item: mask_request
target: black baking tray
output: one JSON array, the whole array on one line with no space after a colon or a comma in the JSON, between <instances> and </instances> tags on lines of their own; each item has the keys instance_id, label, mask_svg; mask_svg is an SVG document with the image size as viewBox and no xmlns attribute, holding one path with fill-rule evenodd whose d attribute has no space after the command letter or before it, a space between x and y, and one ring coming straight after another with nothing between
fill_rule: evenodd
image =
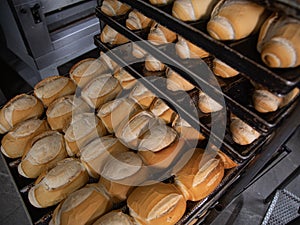
<instances>
[{"instance_id":1,"label":"black baking tray","mask_svg":"<svg viewBox=\"0 0 300 225\"><path fill-rule=\"evenodd\" d=\"M256 47L246 48L242 48L238 51L236 50L237 46L232 47L232 42L224 42L218 41L209 36L205 30L205 23L203 23L202 28L192 26L190 23L187 23L174 18L168 10L163 10L157 6L151 5L148 1L138 0L133 1L129 0L120 0L143 13L145 15L157 21L164 26L177 33L193 43L214 55L218 58L234 68L240 72L245 76L266 87L272 92L279 95L285 95L294 88L300 86L300 76L293 76L293 74L300 74L300 68L276 70L269 68L261 62L254 61L253 59L248 57L248 52L253 50ZM98 9L96 9L96 14L98 14ZM170 4L169 8L173 6Z\"/></svg>"}]
</instances>

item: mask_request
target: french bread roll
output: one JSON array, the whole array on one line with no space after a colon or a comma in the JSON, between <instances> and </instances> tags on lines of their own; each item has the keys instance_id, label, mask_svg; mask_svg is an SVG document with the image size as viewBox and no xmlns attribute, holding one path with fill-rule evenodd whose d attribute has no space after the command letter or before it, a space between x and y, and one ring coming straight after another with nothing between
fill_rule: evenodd
<instances>
[{"instance_id":1,"label":"french bread roll","mask_svg":"<svg viewBox=\"0 0 300 225\"><path fill-rule=\"evenodd\" d=\"M132 116L141 110L140 106L135 102L131 99L127 98L120 98L113 100L102 105L98 111L97 115L101 120L108 131L109 133L113 133L115 132L122 121L127 120Z\"/></svg>"},{"instance_id":2,"label":"french bread roll","mask_svg":"<svg viewBox=\"0 0 300 225\"><path fill-rule=\"evenodd\" d=\"M152 44L157 45L165 44L174 42L177 38L177 34L165 27L157 23L154 23L151 27L150 31L147 38Z\"/></svg>"},{"instance_id":3,"label":"french bread roll","mask_svg":"<svg viewBox=\"0 0 300 225\"><path fill-rule=\"evenodd\" d=\"M125 14L130 10L130 6L128 6L128 5L116 0L103 0L101 7L101 11L105 13L106 15L111 16L120 16Z\"/></svg>"},{"instance_id":4,"label":"french bread roll","mask_svg":"<svg viewBox=\"0 0 300 225\"><path fill-rule=\"evenodd\" d=\"M16 96L7 102L0 110L0 133L3 134L9 131L17 124L28 119L33 118L37 118L41 116L44 111L44 108L42 103L35 96L26 94L21 94Z\"/></svg>"},{"instance_id":5,"label":"french bread roll","mask_svg":"<svg viewBox=\"0 0 300 225\"><path fill-rule=\"evenodd\" d=\"M17 158L22 156L28 147L29 144L34 137L43 132L50 129L48 125L46 120L41 120L36 118L32 118L25 121L21 122L17 125L9 132L4 136L3 137L1 141L1 150L4 155L10 158Z\"/></svg>"},{"instance_id":6,"label":"french bread roll","mask_svg":"<svg viewBox=\"0 0 300 225\"><path fill-rule=\"evenodd\" d=\"M119 69L120 69L120 66L108 56L110 55L101 51L100 54L100 59L99 59L104 65L108 67L111 72L113 73Z\"/></svg>"},{"instance_id":7,"label":"french bread roll","mask_svg":"<svg viewBox=\"0 0 300 225\"><path fill-rule=\"evenodd\" d=\"M64 96L59 98L55 100L49 105L47 110L46 112L47 120L52 130L56 130L60 131L65 132L68 127L70 124L73 116L80 113L84 113L91 112L91 109L88 104L79 97L77 97L74 95L67 95L69 96Z\"/></svg>"},{"instance_id":8,"label":"french bread roll","mask_svg":"<svg viewBox=\"0 0 300 225\"><path fill-rule=\"evenodd\" d=\"M261 28L257 44L257 49L261 54L261 59L267 66L275 68L287 68L296 67L300 65L300 49L299 45L300 39L300 21L287 16L279 15L278 13L274 13L266 20Z\"/></svg>"},{"instance_id":9,"label":"french bread roll","mask_svg":"<svg viewBox=\"0 0 300 225\"><path fill-rule=\"evenodd\" d=\"M140 111L142 112L137 113L127 120L124 120L118 127L115 134L118 139L126 146L129 148L133 149L137 149L140 141L141 141L141 136L147 131L155 124L157 123L157 121L152 113L151 113L147 111Z\"/></svg>"},{"instance_id":10,"label":"french bread roll","mask_svg":"<svg viewBox=\"0 0 300 225\"><path fill-rule=\"evenodd\" d=\"M258 138L260 137L260 133L254 129L246 123L239 118L232 114L230 116L231 121L230 124L230 129L232 136L233 140L238 144L242 145L246 145L250 144Z\"/></svg>"},{"instance_id":11,"label":"french bread roll","mask_svg":"<svg viewBox=\"0 0 300 225\"><path fill-rule=\"evenodd\" d=\"M119 210L113 210L102 216L91 225L137 225L133 218Z\"/></svg>"},{"instance_id":12,"label":"french bread roll","mask_svg":"<svg viewBox=\"0 0 300 225\"><path fill-rule=\"evenodd\" d=\"M218 150L218 154L223 162L224 166L224 169L230 169L236 167L238 164L231 159L230 157L220 150Z\"/></svg>"},{"instance_id":13,"label":"french bread roll","mask_svg":"<svg viewBox=\"0 0 300 225\"><path fill-rule=\"evenodd\" d=\"M221 1L215 6L211 16L210 20L207 25L207 30L210 35L215 39L220 40L238 40L247 37L258 29L262 23L265 17L264 16L265 8L261 5L249 0L228 0L226 1Z\"/></svg>"},{"instance_id":14,"label":"french bread roll","mask_svg":"<svg viewBox=\"0 0 300 225\"><path fill-rule=\"evenodd\" d=\"M200 110L204 113L208 113L220 111L223 107L217 102L208 96L208 95L201 91L199 91L199 97L198 106Z\"/></svg>"},{"instance_id":15,"label":"french bread roll","mask_svg":"<svg viewBox=\"0 0 300 225\"><path fill-rule=\"evenodd\" d=\"M133 42L131 44L132 54L133 56L140 59L140 58L144 58L147 54L148 53L136 44Z\"/></svg>"},{"instance_id":16,"label":"french bread roll","mask_svg":"<svg viewBox=\"0 0 300 225\"><path fill-rule=\"evenodd\" d=\"M82 99L86 101L92 108L97 109L105 103L113 99L121 92L122 88L117 79L115 78L110 74L107 74L100 76L93 79L82 89L81 95Z\"/></svg>"},{"instance_id":17,"label":"french bread roll","mask_svg":"<svg viewBox=\"0 0 300 225\"><path fill-rule=\"evenodd\" d=\"M128 148L123 145L119 142L117 138L110 136L104 136L102 137L97 137L82 148L81 154L80 158L82 163L86 168L90 176L95 178L99 178L99 176L105 163L109 158L109 157L113 157L111 155L120 153L128 150Z\"/></svg>"},{"instance_id":18,"label":"french bread roll","mask_svg":"<svg viewBox=\"0 0 300 225\"><path fill-rule=\"evenodd\" d=\"M188 41L182 37L180 36L178 36L178 40L175 45L176 54L182 59L193 59L204 58L209 56L209 53L204 50L201 48Z\"/></svg>"},{"instance_id":19,"label":"french bread roll","mask_svg":"<svg viewBox=\"0 0 300 225\"><path fill-rule=\"evenodd\" d=\"M155 95L145 87L142 83L138 82L137 83L133 88L130 93L129 96L129 98L133 100L139 104L143 109L148 109L155 98Z\"/></svg>"},{"instance_id":20,"label":"french bread roll","mask_svg":"<svg viewBox=\"0 0 300 225\"><path fill-rule=\"evenodd\" d=\"M162 71L166 69L166 68L165 64L164 64L152 56L151 55L147 55L145 61L145 67L147 71L153 71L151 72L158 71Z\"/></svg>"},{"instance_id":21,"label":"french bread roll","mask_svg":"<svg viewBox=\"0 0 300 225\"><path fill-rule=\"evenodd\" d=\"M80 161L73 158L66 158L66 159L59 161L56 166L37 179L35 185L30 189L28 194L28 198L31 204L35 207L40 208L44 208L55 205L64 199L70 194L83 186L87 183L89 178L87 172L84 167L80 162Z\"/></svg>"},{"instance_id":22,"label":"french bread roll","mask_svg":"<svg viewBox=\"0 0 300 225\"><path fill-rule=\"evenodd\" d=\"M225 78L228 78L236 76L240 73L234 69L226 64L220 60L216 58L214 58L213 61L213 71L215 75Z\"/></svg>"},{"instance_id":23,"label":"french bread roll","mask_svg":"<svg viewBox=\"0 0 300 225\"><path fill-rule=\"evenodd\" d=\"M136 84L137 80L138 79L136 79L124 69L122 68L118 69L113 75L119 82L122 87L124 90L128 90L130 89Z\"/></svg>"},{"instance_id":24,"label":"french bread roll","mask_svg":"<svg viewBox=\"0 0 300 225\"><path fill-rule=\"evenodd\" d=\"M114 157L110 157L106 162L101 172L101 176L110 181L124 185L129 186L135 186L139 185L147 179L147 171L143 167L143 162L139 155L131 151L125 151L114 155Z\"/></svg>"},{"instance_id":25,"label":"french bread roll","mask_svg":"<svg viewBox=\"0 0 300 225\"><path fill-rule=\"evenodd\" d=\"M149 18L145 16L141 13L136 10L134 10L130 12L127 19L126 20L126 27L130 29L131 30L139 30L144 29L150 26L153 21Z\"/></svg>"},{"instance_id":26,"label":"french bread roll","mask_svg":"<svg viewBox=\"0 0 300 225\"><path fill-rule=\"evenodd\" d=\"M100 119L98 119L94 113L84 113L74 116L70 125L66 131L64 137L65 137L66 147L69 156L80 155L80 152L83 146L85 145L95 138L98 137L104 136L106 134L106 130Z\"/></svg>"},{"instance_id":27,"label":"french bread roll","mask_svg":"<svg viewBox=\"0 0 300 225\"><path fill-rule=\"evenodd\" d=\"M177 18L183 21L196 21L200 19L205 19L209 18L209 16L214 6L219 1L215 0L175 0L172 10L172 15Z\"/></svg>"},{"instance_id":28,"label":"french bread roll","mask_svg":"<svg viewBox=\"0 0 300 225\"><path fill-rule=\"evenodd\" d=\"M98 59L92 58L87 58L82 60L81 60L72 66L69 72L70 77L74 82L76 84L81 88L82 88L91 80L97 76L107 72L108 69L106 64L105 64Z\"/></svg>"},{"instance_id":29,"label":"french bread roll","mask_svg":"<svg viewBox=\"0 0 300 225\"><path fill-rule=\"evenodd\" d=\"M74 94L76 89L76 85L70 78L62 76L51 76L42 80L34 86L34 95L43 102L44 106L48 107L50 103L54 101L56 99L63 96L68 95Z\"/></svg>"},{"instance_id":30,"label":"french bread roll","mask_svg":"<svg viewBox=\"0 0 300 225\"><path fill-rule=\"evenodd\" d=\"M161 119L167 124L171 123L174 119L176 115L176 113L164 102L161 99L157 98L152 102L152 103L149 109L155 116Z\"/></svg>"},{"instance_id":31,"label":"french bread roll","mask_svg":"<svg viewBox=\"0 0 300 225\"><path fill-rule=\"evenodd\" d=\"M142 186L135 188L128 198L127 203L129 210L130 215L140 224L145 225L155 225L159 224L170 225L176 224L179 220L184 214L186 209L186 202L184 198L178 189L172 184L166 184L161 182L146 186Z\"/></svg>"},{"instance_id":32,"label":"french bread roll","mask_svg":"<svg viewBox=\"0 0 300 225\"><path fill-rule=\"evenodd\" d=\"M178 115L176 115L176 116L172 123L172 127L176 130L180 137L187 141L192 140L198 140L200 141L205 139L205 137L200 131L200 127L199 130L198 130L194 128L188 123Z\"/></svg>"},{"instance_id":33,"label":"french bread roll","mask_svg":"<svg viewBox=\"0 0 300 225\"><path fill-rule=\"evenodd\" d=\"M166 75L167 79L166 81L167 89L172 91L176 91L180 90L185 91L189 91L193 89L194 89L195 86L186 80L177 73L168 67L166 71Z\"/></svg>"},{"instance_id":34,"label":"french bread roll","mask_svg":"<svg viewBox=\"0 0 300 225\"><path fill-rule=\"evenodd\" d=\"M160 6L169 4L174 0L149 0L151 4Z\"/></svg>"},{"instance_id":35,"label":"french bread roll","mask_svg":"<svg viewBox=\"0 0 300 225\"><path fill-rule=\"evenodd\" d=\"M120 45L129 42L129 41L126 37L119 33L115 30L109 26L107 25L106 24L102 31L100 35L100 38L101 42L106 43L108 43L112 45Z\"/></svg>"},{"instance_id":36,"label":"french bread roll","mask_svg":"<svg viewBox=\"0 0 300 225\"><path fill-rule=\"evenodd\" d=\"M190 159L184 166L184 167L175 174L175 182L176 186L180 189L186 200L194 201L198 201L206 197L215 190L220 183L224 175L224 166L222 161L218 155L214 154L206 153L204 149L199 149L195 149L193 156Z\"/></svg>"},{"instance_id":37,"label":"french bread roll","mask_svg":"<svg viewBox=\"0 0 300 225\"><path fill-rule=\"evenodd\" d=\"M52 225L90 225L94 223L99 217L103 215L107 212L112 209L112 202L110 198L102 187L96 184L88 184L80 189L72 193L64 200L57 206L53 213L52 218L49 224Z\"/></svg>"},{"instance_id":38,"label":"french bread roll","mask_svg":"<svg viewBox=\"0 0 300 225\"><path fill-rule=\"evenodd\" d=\"M67 157L67 153L66 151L64 139L62 134L56 131L45 131L32 139L32 142L28 151L24 153L21 163L18 166L18 170L19 174L27 178L37 178L43 172L48 169L53 167L57 162Z\"/></svg>"}]
</instances>

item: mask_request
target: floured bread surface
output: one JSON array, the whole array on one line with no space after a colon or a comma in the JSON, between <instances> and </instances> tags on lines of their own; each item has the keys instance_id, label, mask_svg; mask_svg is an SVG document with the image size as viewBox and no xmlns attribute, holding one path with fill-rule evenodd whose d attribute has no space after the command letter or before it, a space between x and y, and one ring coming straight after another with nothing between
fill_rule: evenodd
<instances>
[{"instance_id":1,"label":"floured bread surface","mask_svg":"<svg viewBox=\"0 0 300 225\"><path fill-rule=\"evenodd\" d=\"M42 80L39 85L38 83L36 90L35 88L34 92L38 98L42 99L43 98L49 98L51 97L62 90L68 83L70 78L58 76L56 78L47 80L48 82ZM41 83L42 82L44 83Z\"/></svg>"},{"instance_id":2,"label":"floured bread surface","mask_svg":"<svg viewBox=\"0 0 300 225\"><path fill-rule=\"evenodd\" d=\"M20 138L28 136L35 132L41 125L43 122L43 120L37 119L30 119L25 121L19 125L10 133L13 137L18 138Z\"/></svg>"},{"instance_id":3,"label":"floured bread surface","mask_svg":"<svg viewBox=\"0 0 300 225\"><path fill-rule=\"evenodd\" d=\"M205 181L210 173L217 167L220 162L220 159L212 158L214 159L210 159L206 162L205 162L203 166L201 166L199 170L196 174L193 180L193 187L194 187Z\"/></svg>"},{"instance_id":4,"label":"floured bread surface","mask_svg":"<svg viewBox=\"0 0 300 225\"><path fill-rule=\"evenodd\" d=\"M180 76L179 74L168 68L166 73L167 79L167 88L170 90L174 91L183 90L188 91L193 89L194 87L194 85L193 85L189 82Z\"/></svg>"},{"instance_id":5,"label":"floured bread surface","mask_svg":"<svg viewBox=\"0 0 300 225\"><path fill-rule=\"evenodd\" d=\"M220 111L223 107L217 102L211 98L203 92L199 92L199 100L198 105L201 111L205 113L215 112Z\"/></svg>"},{"instance_id":6,"label":"floured bread surface","mask_svg":"<svg viewBox=\"0 0 300 225\"><path fill-rule=\"evenodd\" d=\"M151 112L156 116L160 116L161 115L165 112L170 109L170 107L160 99L157 99L150 108Z\"/></svg>"},{"instance_id":7,"label":"floured bread surface","mask_svg":"<svg viewBox=\"0 0 300 225\"><path fill-rule=\"evenodd\" d=\"M138 225L134 222L133 218L126 214L120 211L111 211L98 219L97 221L92 224L95 225Z\"/></svg>"},{"instance_id":8,"label":"floured bread surface","mask_svg":"<svg viewBox=\"0 0 300 225\"><path fill-rule=\"evenodd\" d=\"M99 115L103 115L103 116L108 114L115 110L117 107L121 105L121 103L125 100L123 99L117 99L110 101L106 103L102 106L101 107L98 113Z\"/></svg>"},{"instance_id":9,"label":"floured bread surface","mask_svg":"<svg viewBox=\"0 0 300 225\"><path fill-rule=\"evenodd\" d=\"M113 180L115 181L124 179L131 176L135 174L141 169L142 165L142 159L136 154L132 152L124 152L119 154L114 157L111 157L106 163L103 168L103 170L101 174L102 176L109 180Z\"/></svg>"},{"instance_id":10,"label":"floured bread surface","mask_svg":"<svg viewBox=\"0 0 300 225\"><path fill-rule=\"evenodd\" d=\"M93 75L99 71L103 65L98 59L95 59L92 58L84 60L77 65L71 73L70 76L73 77L85 77Z\"/></svg>"},{"instance_id":11,"label":"floured bread surface","mask_svg":"<svg viewBox=\"0 0 300 225\"><path fill-rule=\"evenodd\" d=\"M152 95L154 96L154 94L152 94L152 92L147 89L142 83L137 83L137 84L133 89L130 94L130 96L134 98L137 97L147 95Z\"/></svg>"}]
</instances>

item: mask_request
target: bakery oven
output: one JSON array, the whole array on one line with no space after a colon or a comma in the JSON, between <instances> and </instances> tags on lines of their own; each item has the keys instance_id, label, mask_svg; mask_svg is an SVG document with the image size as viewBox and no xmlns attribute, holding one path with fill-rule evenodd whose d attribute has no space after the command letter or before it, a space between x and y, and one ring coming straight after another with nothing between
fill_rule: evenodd
<instances>
[{"instance_id":1,"label":"bakery oven","mask_svg":"<svg viewBox=\"0 0 300 225\"><path fill-rule=\"evenodd\" d=\"M90 6L85 15L79 21L90 21L90 14L96 14L96 23L93 16L97 34L93 34L93 41L95 49L59 65L58 70L61 75L68 76L73 65L83 59L91 57L99 58L99 52L103 52L132 76L140 81L145 87L165 101L168 106L176 112L193 127L199 129L209 143L219 147L237 166L225 171L224 177L216 189L200 201L187 201L186 211L176 224L209 224L214 222L220 208L225 208L252 182L260 176L287 151L283 151L286 142L300 125L300 104L299 99L300 77L300 67L296 67L276 69L266 66L256 48L259 37L258 32L236 41L231 40L223 41L216 40L209 35L206 29L207 19L190 22L184 22L172 16L172 4L156 6L150 3L156 1L133 0L119 0L132 8L128 12L120 16L116 15L110 16L101 9L103 1L99 0L95 6L93 1L57 1L54 7L49 1L41 1L41 5L33 4L22 10L23 4L18 5L21 16L25 16L29 12L32 16L34 25L44 21L44 25L51 34L52 42L59 49L64 48L64 44L68 37L59 36L74 18L71 14L66 15L63 13L81 8L85 4ZM155 45L146 41L150 28L134 30L128 28L126 21L130 12L134 9L206 51L211 54L199 61L199 59L184 60L177 55L173 45L167 44ZM134 47L130 41L123 44L113 43L116 39L109 43L101 36L107 25L146 52L165 64L197 88L188 91L188 98L180 92L175 93L167 89L165 85L165 75L159 72L150 72L145 70L144 58L138 60L131 54ZM5 162L8 166L20 192L26 208L34 224L48 224L52 216L54 207L38 209L30 204L27 197L29 189L34 185L33 181L19 177L16 167L21 161L5 158ZM274 1L262 0L252 1L266 8L269 16L274 12L289 16L295 20L300 20L300 14L299 1L278 0ZM294 93L287 103L272 112L259 112L254 105L253 95L257 88L271 93L275 99L284 98ZM233 131L230 126L235 119L234 115L243 121L260 135L249 143L243 144L233 138ZM198 111L193 111L193 106L199 102L199 91L209 93L209 97L219 103L223 102L225 107L219 112L205 113ZM239 72L236 77L228 78L218 77L214 79L204 73L209 73L207 68L213 70L216 57ZM39 45L27 43L28 47L33 46L31 54L42 54ZM177 175L165 178L164 183L173 183ZM117 206L127 214L129 210L125 203ZM205 141L196 144L203 149L209 144ZM44 14L39 14L39 9L43 9ZM70 38L77 36L71 32ZM93 33L89 32L87 38ZM243 127L240 132L247 128ZM91 179L91 183L96 181Z\"/></svg>"}]
</instances>

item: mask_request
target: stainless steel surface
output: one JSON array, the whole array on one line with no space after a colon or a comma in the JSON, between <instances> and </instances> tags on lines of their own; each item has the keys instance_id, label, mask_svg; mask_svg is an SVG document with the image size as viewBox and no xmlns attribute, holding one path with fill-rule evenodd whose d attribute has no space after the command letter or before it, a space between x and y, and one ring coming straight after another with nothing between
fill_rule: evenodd
<instances>
[{"instance_id":1,"label":"stainless steel surface","mask_svg":"<svg viewBox=\"0 0 300 225\"><path fill-rule=\"evenodd\" d=\"M84 0L42 0L40 1L41 3L43 8L43 12L45 13L62 8L67 6L72 5L76 3L86 1Z\"/></svg>"}]
</instances>

